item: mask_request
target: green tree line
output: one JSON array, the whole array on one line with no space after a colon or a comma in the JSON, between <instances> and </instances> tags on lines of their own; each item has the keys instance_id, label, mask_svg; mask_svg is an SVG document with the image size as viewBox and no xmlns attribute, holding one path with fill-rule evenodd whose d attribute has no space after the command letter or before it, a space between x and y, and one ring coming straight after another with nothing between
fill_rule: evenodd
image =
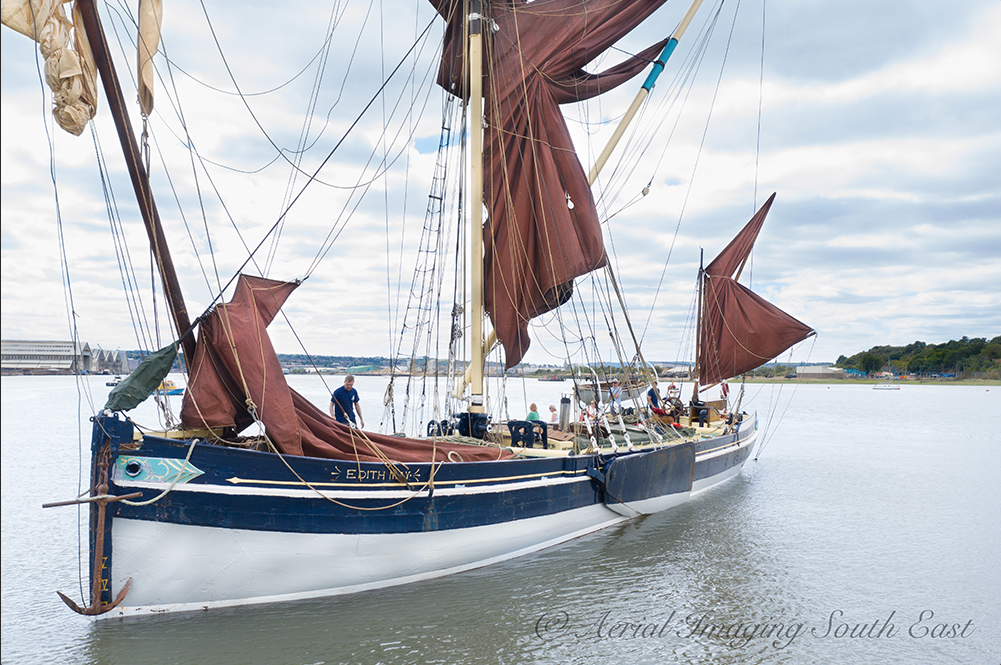
<instances>
[{"instance_id":1,"label":"green tree line","mask_svg":"<svg viewBox=\"0 0 1001 665\"><path fill-rule=\"evenodd\" d=\"M312 363L319 367L326 367L372 365L382 367L388 367L390 363L389 359L382 357L327 356L321 355L308 356L304 354L277 354L280 361L286 364L297 364L309 367Z\"/></svg>"},{"instance_id":2,"label":"green tree line","mask_svg":"<svg viewBox=\"0 0 1001 665\"><path fill-rule=\"evenodd\" d=\"M995 377L1001 374L1001 335L989 340L985 338L971 338L965 337L940 344L927 344L918 340L903 347L887 346L876 346L848 357L843 355L838 358L836 365L843 368L857 369L865 372L892 371L896 373L931 374L954 374L958 376L971 376L988 374Z\"/></svg>"}]
</instances>

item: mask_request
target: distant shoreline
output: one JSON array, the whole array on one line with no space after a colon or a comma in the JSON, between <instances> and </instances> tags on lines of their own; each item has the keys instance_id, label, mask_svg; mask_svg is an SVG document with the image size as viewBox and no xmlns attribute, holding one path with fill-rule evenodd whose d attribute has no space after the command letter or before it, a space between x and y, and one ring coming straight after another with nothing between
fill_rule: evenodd
<instances>
[{"instance_id":1,"label":"distant shoreline","mask_svg":"<svg viewBox=\"0 0 1001 665\"><path fill-rule=\"evenodd\" d=\"M985 379L903 379L899 380L873 379L795 379L773 378L748 378L745 383L768 384L788 384L792 385L801 384L839 385L843 384L860 385L892 384L900 386L931 385L1001 386L1001 381ZM733 383L739 382L734 378Z\"/></svg>"},{"instance_id":2,"label":"distant shoreline","mask_svg":"<svg viewBox=\"0 0 1001 665\"><path fill-rule=\"evenodd\" d=\"M892 381L876 379L797 379L750 377L745 380L749 384L778 384L795 386L802 384L825 385L873 385L890 383L900 386L932 385L951 386L996 386L1001 387L1001 381L990 379L904 379ZM68 372L40 372L26 373L22 371L14 372L5 371L2 376L74 376ZM390 375L374 372L356 372L355 376L377 377ZM314 372L304 373L291 373L285 376L318 376ZM344 375L344 371L338 372L322 372L323 376L339 376ZM525 376L529 380L545 380L545 377ZM90 374L85 376L101 378L109 375ZM691 379L671 379L680 382L691 382ZM739 383L739 379L730 379L730 385ZM396 377L404 377L409 375L397 373Z\"/></svg>"}]
</instances>

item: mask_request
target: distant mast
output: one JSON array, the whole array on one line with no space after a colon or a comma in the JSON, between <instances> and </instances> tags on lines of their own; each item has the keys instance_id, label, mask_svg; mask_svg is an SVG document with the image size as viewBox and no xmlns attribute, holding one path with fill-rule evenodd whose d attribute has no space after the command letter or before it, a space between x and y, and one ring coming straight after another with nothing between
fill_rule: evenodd
<instances>
[{"instance_id":1,"label":"distant mast","mask_svg":"<svg viewBox=\"0 0 1001 665\"><path fill-rule=\"evenodd\" d=\"M696 346L694 359L695 363L693 376L694 380L692 402L698 401L699 389L700 382L699 378L702 348L701 346L704 309L704 293L703 288L705 275L704 270L704 250L700 248L700 262L698 274L696 332L696 337L695 342Z\"/></svg>"}]
</instances>

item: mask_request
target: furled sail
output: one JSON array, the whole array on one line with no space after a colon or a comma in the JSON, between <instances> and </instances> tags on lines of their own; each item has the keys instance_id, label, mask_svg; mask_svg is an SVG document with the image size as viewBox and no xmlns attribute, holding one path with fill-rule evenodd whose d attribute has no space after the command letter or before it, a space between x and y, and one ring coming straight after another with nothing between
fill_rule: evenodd
<instances>
[{"instance_id":1,"label":"furled sail","mask_svg":"<svg viewBox=\"0 0 1001 665\"><path fill-rule=\"evenodd\" d=\"M814 333L811 328L768 302L737 282L736 277L750 253L754 243L775 197L774 192L742 230L703 272L703 312L701 328L699 362L699 381L701 385L710 385L751 370L774 358L793 345Z\"/></svg>"},{"instance_id":2,"label":"furled sail","mask_svg":"<svg viewBox=\"0 0 1001 665\"><path fill-rule=\"evenodd\" d=\"M152 59L159 47L162 18L162 0L140 0L139 11L137 51L138 91L139 102L143 115L147 116L152 113L154 102L154 87L155 73Z\"/></svg>"},{"instance_id":3,"label":"furled sail","mask_svg":"<svg viewBox=\"0 0 1001 665\"><path fill-rule=\"evenodd\" d=\"M487 21L485 57L485 169L484 202L490 215L484 225L484 300L509 368L520 362L529 346L528 321L561 305L572 295L574 279L606 264L599 219L585 173L578 159L558 105L586 100L616 87L642 70L662 50L664 41L599 74L589 74L582 69L662 5L667 0L506 0L492 3L484 10ZM462 3L457 0L430 0L448 23L438 84L455 95L464 96Z\"/></svg>"},{"instance_id":4,"label":"furled sail","mask_svg":"<svg viewBox=\"0 0 1001 665\"><path fill-rule=\"evenodd\" d=\"M437 441L424 441L355 430L336 421L289 387L266 330L298 283L241 275L231 302L218 306L201 321L194 360L190 366L188 386L182 403L181 420L186 429L233 428L239 431L254 423L254 413L271 440L283 454L363 461L423 462L446 461L452 450L464 461L478 461L509 457L510 453L489 448Z\"/></svg>"},{"instance_id":5,"label":"furled sail","mask_svg":"<svg viewBox=\"0 0 1001 665\"><path fill-rule=\"evenodd\" d=\"M96 113L97 101L96 67L93 54L83 26L79 10L74 7L71 22L62 6L66 0L2 0L2 20L3 24L37 41L45 62L45 79L52 91L53 115L60 127L78 137Z\"/></svg>"}]
</instances>

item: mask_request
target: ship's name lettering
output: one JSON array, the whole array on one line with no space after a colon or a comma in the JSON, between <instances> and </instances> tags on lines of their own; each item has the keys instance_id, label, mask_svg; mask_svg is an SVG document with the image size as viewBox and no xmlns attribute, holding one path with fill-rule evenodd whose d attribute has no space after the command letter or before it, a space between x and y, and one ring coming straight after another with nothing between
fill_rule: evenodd
<instances>
[{"instance_id":1,"label":"ship's name lettering","mask_svg":"<svg viewBox=\"0 0 1001 665\"><path fill-rule=\"evenodd\" d=\"M355 480L360 482L369 481L387 481L388 475L385 469L365 469L351 468L347 470L346 480Z\"/></svg>"},{"instance_id":2,"label":"ship's name lettering","mask_svg":"<svg viewBox=\"0 0 1001 665\"><path fill-rule=\"evenodd\" d=\"M390 482L394 480L386 469L360 469L356 467L351 467L345 470L339 467L334 467L331 473L332 479L359 482ZM404 472L405 477L408 482L416 482L420 480L420 471L417 469L400 469Z\"/></svg>"}]
</instances>

